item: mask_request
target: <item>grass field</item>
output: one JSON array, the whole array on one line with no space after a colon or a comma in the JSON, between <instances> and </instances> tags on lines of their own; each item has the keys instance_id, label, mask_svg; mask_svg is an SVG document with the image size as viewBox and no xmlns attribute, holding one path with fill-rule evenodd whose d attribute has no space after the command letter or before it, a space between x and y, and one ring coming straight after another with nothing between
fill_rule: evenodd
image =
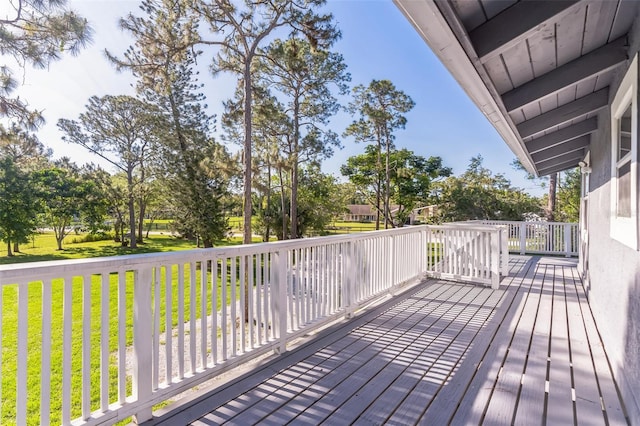
<instances>
[{"instance_id":1,"label":"grass field","mask_svg":"<svg viewBox=\"0 0 640 426\"><path fill-rule=\"evenodd\" d=\"M0 424L10 424L15 417L15 403L17 356L18 294L16 286L4 286L2 300L2 409ZM28 424L38 424L40 389L41 362L42 298L42 283L31 283L28 289L28 380L27 387L29 391L28 411L29 415ZM52 280L51 284L52 292L51 341L52 346L51 375L52 424L60 424L62 387L63 301L64 286L62 280ZM72 353L72 417L80 416L82 352L83 304L83 283L80 277L72 282L72 337ZM92 275L90 284L91 316L91 393L92 409L99 409L100 357L100 338L103 325L100 321L102 310L102 285L100 276ZM109 288L108 310L110 321L107 326L111 356L109 393L112 401L117 397L117 359L116 354L118 339L118 278L116 274L107 276ZM132 345L133 291L133 276L129 273L125 275L127 332L126 345ZM175 328L178 323L178 316L175 306L178 296L178 268L176 264L172 268L172 322ZM161 301L160 315L163 319L166 311L165 298L165 286L161 284L159 297ZM201 318L201 290L198 284L195 288L196 296L196 317ZM191 289L187 284L184 289L185 302L190 300ZM220 277L218 283L217 308L220 308L221 292ZM184 306L185 318L190 318L191 308L188 302ZM191 272L185 267L185 282L189 282ZM211 299L207 297L207 312L211 311ZM202 272L199 268L195 273L198 283ZM160 325L162 334L164 330L164 319ZM227 286L227 301L230 293L230 286ZM163 270L161 278L162 283L166 274Z\"/></svg>"},{"instance_id":2,"label":"grass field","mask_svg":"<svg viewBox=\"0 0 640 426\"><path fill-rule=\"evenodd\" d=\"M56 243L53 233L37 234L31 243L21 245L19 253L12 257L6 257L6 250L0 257L0 264L97 257L194 249L195 243L165 234L153 234L135 250L110 240L81 243L70 243L77 235L68 236L61 251L56 250ZM2 328L0 361L1 365L0 424L12 424L15 420L16 372L17 368L18 292L16 286L6 285L0 288L2 292L0 311ZM27 357L28 379L28 424L39 424L41 366L42 310L43 283L35 282L28 285L28 353ZM57 424L61 422L62 393L63 299L64 285L61 279L50 282L52 293L51 342L51 424ZM102 300L102 285L100 276L93 275L88 286L91 296L91 358L92 410L99 408L100 358L100 337L104 325L100 323ZM107 277L110 295L108 305L110 322L107 326L111 353L109 387L110 399L114 400L117 394L117 373L118 311L117 300L118 286L117 275L112 274ZM72 418L80 416L82 393L81 377L82 359L82 339L72 337ZM72 282L72 336L83 336L83 282L79 277ZM131 274L126 274L127 312L127 346L132 344L132 306L133 280ZM336 222L331 231L338 233L357 232L374 229L374 224ZM172 274L172 291L174 303L172 310L172 321L174 328L179 323L176 304L178 288L177 268L174 264ZM196 286L196 317L201 318L201 293L200 286ZM217 242L216 246L241 244L241 237ZM218 309L221 301L221 281L218 275ZM159 298L164 301L166 287L161 284ZM185 285L185 301L190 300L190 287ZM190 317L190 305L185 306L185 319ZM164 317L166 307L162 302L160 316ZM198 283L202 272L199 268L195 273ZM185 270L185 282L189 282L189 271ZM211 310L210 296L207 301L207 312ZM231 285L226 289L229 301ZM163 321L160 330L165 331ZM230 284L230 273L226 281ZM164 270L161 279L165 278Z\"/></svg>"},{"instance_id":3,"label":"grass field","mask_svg":"<svg viewBox=\"0 0 640 426\"><path fill-rule=\"evenodd\" d=\"M65 250L57 251L53 234L38 234L33 242L20 247L22 252L13 257L0 256L0 264L107 256L194 249L195 243L165 235L151 235L139 249L126 248L113 241L102 241L64 245ZM18 297L17 286L1 286L2 295L2 313L1 372L0 425L15 423L15 407L17 356ZM39 416L42 316L42 284L37 282L28 286L28 400L28 424L39 424ZM51 342L52 346L51 376L52 424L60 424L62 388L63 294L64 286L62 280L52 280L52 296ZM100 334L103 326L100 322L102 298L100 277L93 275L90 282L91 304L91 358L92 408L96 410L99 406L99 384ZM109 340L111 354L110 395L113 399L117 394L117 358L114 352L117 348L118 318L117 294L118 288L117 275L111 274L109 278ZM72 372L72 418L80 415L81 389L82 343L80 338L72 338ZM82 311L83 289L82 279L78 278L72 283L72 336L82 336ZM133 281L131 274L126 274L127 309L127 346L133 342L131 334ZM177 266L173 265L172 275L172 292L174 302L172 320L174 327L179 322L175 304L178 290ZM200 287L196 285L196 316L201 317L200 306L201 295ZM220 242L216 245L240 244L241 240L236 238ZM190 300L190 287L185 285L185 301ZM218 309L220 304L220 277L218 277ZM165 288L162 284L159 296L164 301ZM190 306L185 306L185 319L190 316ZM196 283L200 280L201 272L199 268L196 272ZM185 282L189 282L189 271L185 268ZM162 303L160 315L164 316L166 307ZM211 301L209 297L207 310L211 310ZM161 280L165 278L164 271Z\"/></svg>"}]
</instances>

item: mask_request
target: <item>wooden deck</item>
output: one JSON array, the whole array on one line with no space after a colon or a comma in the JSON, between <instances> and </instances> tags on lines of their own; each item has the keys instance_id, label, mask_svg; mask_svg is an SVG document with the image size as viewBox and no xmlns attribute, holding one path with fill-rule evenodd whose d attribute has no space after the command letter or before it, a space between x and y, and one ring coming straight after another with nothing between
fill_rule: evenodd
<instances>
[{"instance_id":1,"label":"wooden deck","mask_svg":"<svg viewBox=\"0 0 640 426\"><path fill-rule=\"evenodd\" d=\"M230 382L163 409L152 423L172 425L326 424L333 425L483 424L616 425L628 423L573 260L513 255L510 263L511 275L503 281L500 290L493 291L484 287L430 280L360 316L327 329L311 341Z\"/></svg>"}]
</instances>

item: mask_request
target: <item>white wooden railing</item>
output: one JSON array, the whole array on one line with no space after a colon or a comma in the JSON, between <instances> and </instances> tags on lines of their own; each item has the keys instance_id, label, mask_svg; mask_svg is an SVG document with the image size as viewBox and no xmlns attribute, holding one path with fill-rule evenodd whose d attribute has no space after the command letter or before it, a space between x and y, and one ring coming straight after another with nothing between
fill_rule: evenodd
<instances>
[{"instance_id":1,"label":"white wooden railing","mask_svg":"<svg viewBox=\"0 0 640 426\"><path fill-rule=\"evenodd\" d=\"M567 257L578 256L580 236L579 228L577 223L546 222L542 221L529 222L509 221L473 221L473 223L479 223L493 225L503 225L508 227L508 239L509 251L524 254L564 255Z\"/></svg>"},{"instance_id":2,"label":"white wooden railing","mask_svg":"<svg viewBox=\"0 0 640 426\"><path fill-rule=\"evenodd\" d=\"M427 275L499 286L500 268L506 268L505 227L477 225L419 226L374 232L242 246L163 253L0 266L0 385L0 423L29 424L110 424L133 416L137 423L152 418L152 407L225 371L271 351L284 352L289 341L341 316L350 315L365 303Z\"/></svg>"}]
</instances>

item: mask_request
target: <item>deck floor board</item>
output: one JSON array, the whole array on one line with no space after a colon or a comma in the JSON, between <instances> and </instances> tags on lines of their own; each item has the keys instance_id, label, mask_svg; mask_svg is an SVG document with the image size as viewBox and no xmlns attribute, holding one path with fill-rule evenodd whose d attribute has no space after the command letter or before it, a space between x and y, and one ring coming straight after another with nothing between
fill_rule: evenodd
<instances>
[{"instance_id":1,"label":"deck floor board","mask_svg":"<svg viewBox=\"0 0 640 426\"><path fill-rule=\"evenodd\" d=\"M541 424L627 424L627 419L573 260L513 255L510 262L510 274L495 291L485 287L437 280L429 280L351 320L337 324L322 332L314 339L227 383L204 390L189 400L161 409L149 424L237 425L332 424Z\"/></svg>"}]
</instances>

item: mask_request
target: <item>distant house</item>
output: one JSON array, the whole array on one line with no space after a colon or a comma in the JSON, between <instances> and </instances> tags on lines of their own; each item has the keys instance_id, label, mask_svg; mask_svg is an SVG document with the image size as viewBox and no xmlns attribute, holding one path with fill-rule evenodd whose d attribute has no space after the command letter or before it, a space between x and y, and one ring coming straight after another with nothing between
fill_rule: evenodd
<instances>
[{"instance_id":1,"label":"distant house","mask_svg":"<svg viewBox=\"0 0 640 426\"><path fill-rule=\"evenodd\" d=\"M363 222L371 222L376 220L376 212L374 207L370 205L365 205L354 204L350 205L347 205L348 211L342 215L342 221ZM437 205L430 205L428 206L420 207L413 210L409 216L411 224L418 220L424 221L436 215L438 209ZM394 219L399 209L399 205L392 205L390 212ZM385 220L384 219L381 214L381 221Z\"/></svg>"},{"instance_id":2,"label":"distant house","mask_svg":"<svg viewBox=\"0 0 640 426\"><path fill-rule=\"evenodd\" d=\"M430 206L425 206L414 209L410 217L412 221L419 220L424 222L433 217L437 215L438 211L438 205L428 205Z\"/></svg>"},{"instance_id":3,"label":"distant house","mask_svg":"<svg viewBox=\"0 0 640 426\"><path fill-rule=\"evenodd\" d=\"M347 206L348 212L343 214L342 221L360 222L370 222L376 220L376 213L374 208L370 205L351 204Z\"/></svg>"}]
</instances>

